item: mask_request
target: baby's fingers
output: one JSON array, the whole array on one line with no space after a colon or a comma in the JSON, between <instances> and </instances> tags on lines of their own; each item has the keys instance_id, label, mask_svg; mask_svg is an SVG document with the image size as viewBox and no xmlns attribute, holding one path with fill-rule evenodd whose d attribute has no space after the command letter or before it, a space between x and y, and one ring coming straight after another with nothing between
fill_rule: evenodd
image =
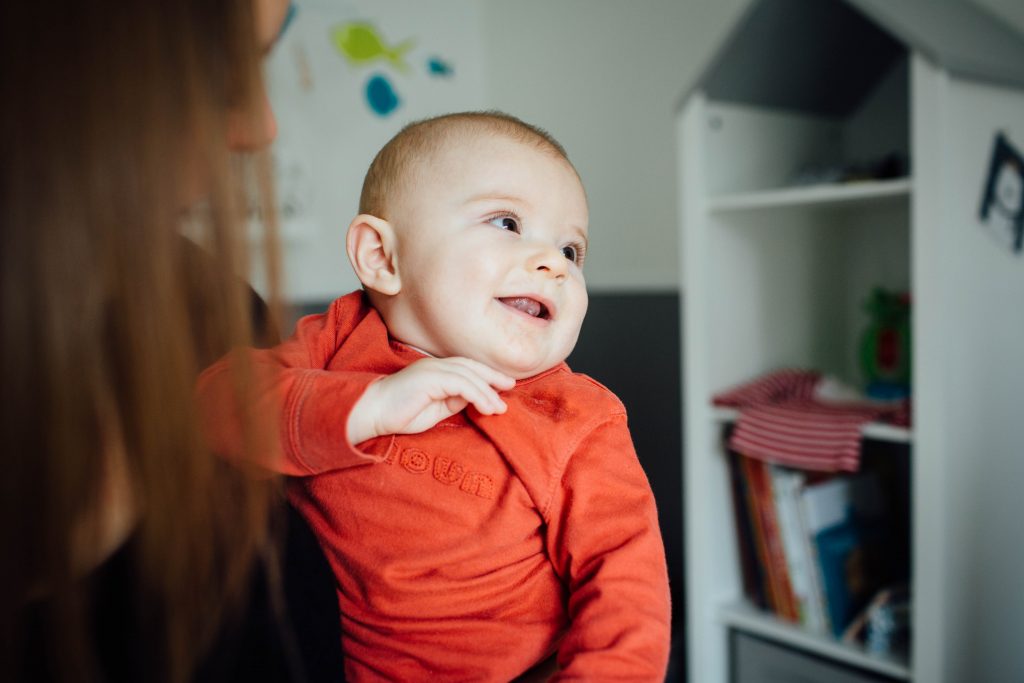
<instances>
[{"instance_id":1,"label":"baby's fingers","mask_svg":"<svg viewBox=\"0 0 1024 683\"><path fill-rule=\"evenodd\" d=\"M446 384L444 388L445 392L448 396L459 396L483 414L500 414L505 412L507 406L492 386L472 370L458 364L449 364L445 370Z\"/></svg>"}]
</instances>

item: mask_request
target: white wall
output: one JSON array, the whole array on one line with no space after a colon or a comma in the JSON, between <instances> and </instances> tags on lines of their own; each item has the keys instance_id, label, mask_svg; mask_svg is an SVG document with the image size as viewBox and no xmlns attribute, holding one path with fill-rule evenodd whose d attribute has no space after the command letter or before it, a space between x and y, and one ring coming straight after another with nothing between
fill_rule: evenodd
<instances>
[{"instance_id":1,"label":"white wall","mask_svg":"<svg viewBox=\"0 0 1024 683\"><path fill-rule=\"evenodd\" d=\"M1020 484L1024 479L1024 465L1020 445L1019 397L1024 375L1019 351L1024 345L1024 318L1016 313L1024 286L1022 259L986 232L978 215L979 188L989 169L994 131L1003 131L1015 144L1024 138L1024 92L955 78L915 65L914 101L922 103L914 115L915 178L914 285L915 327L927 332L914 339L914 413L915 505L915 595L942 595L943 604L914 603L919 625L914 641L922 666L916 667L915 681L1024 681L1024 661L1019 643L1024 594L1019 585L1024 568L1024 547L1020 542Z\"/></svg>"},{"instance_id":2,"label":"white wall","mask_svg":"<svg viewBox=\"0 0 1024 683\"><path fill-rule=\"evenodd\" d=\"M674 289L679 286L677 224L677 183L674 138L675 105L696 79L751 0L484 0L486 99L490 106L508 111L548 129L567 149L587 186L591 208L591 244L586 271L590 290L631 289ZM972 0L1024 33L1024 3L1019 0Z\"/></svg>"},{"instance_id":3,"label":"white wall","mask_svg":"<svg viewBox=\"0 0 1024 683\"><path fill-rule=\"evenodd\" d=\"M1018 30L1024 33L1024 4L1019 0L971 0L976 4L988 10L1004 21Z\"/></svg>"},{"instance_id":4,"label":"white wall","mask_svg":"<svg viewBox=\"0 0 1024 683\"><path fill-rule=\"evenodd\" d=\"M324 38L328 26L343 17L360 18L360 9L395 41L411 35L426 43L430 25L410 25L401 14L409 0L346 0L340 4L321 0L301 0L298 19L274 54L268 70L281 130L277 154L309 157L297 165L309 170L298 181L286 172L279 173L279 194L298 194L310 208L304 220L285 225L286 298L297 301L325 300L356 286L343 251L344 230L355 211L361 178L375 150L404 122L427 114L466 108L497 108L546 128L565 145L583 177L591 202L591 245L586 272L591 290L678 288L676 177L673 140L675 104L703 69L745 0L445 0L443 29L432 43L472 42L482 57L480 64L456 63L456 77L483 72L478 92L433 105L436 111L397 111L390 122L351 122L352 112L365 117L354 97L360 75L330 53ZM295 74L299 46L312 64L315 87L304 93ZM348 128L363 130L354 140Z\"/></svg>"},{"instance_id":5,"label":"white wall","mask_svg":"<svg viewBox=\"0 0 1024 683\"><path fill-rule=\"evenodd\" d=\"M469 37L481 44L482 62L482 92L451 106L464 109L466 102L481 102L483 107L502 109L545 128L564 144L587 186L591 208L591 242L586 273L591 291L677 289L680 283L674 117L678 100L694 83L750 0L447 0L446 8L463 3L465 11L447 15L443 34ZM328 205L320 224L308 227L306 236L286 244L287 298L299 301L323 300L356 286L343 251L343 233L354 211L361 177L373 152L363 143L337 152L351 163L341 174L333 164L331 174L339 179L315 200ZM1019 0L972 0L1024 33L1024 4ZM378 15L405 6L406 0L376 0ZM336 6L353 8L359 3L354 0ZM304 0L304 4L319 5L322 0Z\"/></svg>"},{"instance_id":6,"label":"white wall","mask_svg":"<svg viewBox=\"0 0 1024 683\"><path fill-rule=\"evenodd\" d=\"M564 145L583 178L591 202L590 245L585 272L590 290L629 289L677 289L679 281L677 245L677 182L674 137L675 104L705 66L747 0L483 0L487 103L547 129Z\"/></svg>"},{"instance_id":7,"label":"white wall","mask_svg":"<svg viewBox=\"0 0 1024 683\"><path fill-rule=\"evenodd\" d=\"M357 210L362 181L367 168L381 146L410 121L450 111L484 108L484 76L480 60L483 44L480 0L430 0L429 4L407 0L298 0L298 12L268 60L266 71L280 132L273 148L284 245L285 297L299 301L327 301L360 285L351 270L344 247L346 229ZM337 27L370 21L387 51L402 53L393 60L381 55L361 63L351 63L332 41L332 33ZM366 84L374 77L387 80L401 104L384 115L375 112L366 94ZM431 58L444 59L454 70L452 77L433 76L427 66ZM260 288L263 279L257 275L254 283Z\"/></svg>"}]
</instances>

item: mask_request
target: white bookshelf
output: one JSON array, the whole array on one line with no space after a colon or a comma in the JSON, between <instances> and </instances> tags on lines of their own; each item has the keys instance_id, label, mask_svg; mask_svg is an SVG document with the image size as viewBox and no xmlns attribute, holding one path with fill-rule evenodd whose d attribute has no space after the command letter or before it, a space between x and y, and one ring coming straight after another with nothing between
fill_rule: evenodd
<instances>
[{"instance_id":1,"label":"white bookshelf","mask_svg":"<svg viewBox=\"0 0 1024 683\"><path fill-rule=\"evenodd\" d=\"M833 183L795 187L785 187L761 191L732 193L713 197L708 202L709 211L717 213L786 207L821 207L880 203L892 199L909 198L912 186L910 178L898 178L893 180L860 181L845 183Z\"/></svg>"},{"instance_id":2,"label":"white bookshelf","mask_svg":"<svg viewBox=\"0 0 1024 683\"><path fill-rule=\"evenodd\" d=\"M1024 549L1005 540L1018 537L1019 497L1024 481L1024 458L1020 458L1019 394L1024 382L1024 259L1006 252L985 235L976 215L994 133L1001 130L1024 146L1024 93L955 76L909 49L903 65L875 82L853 113L839 118L794 110L725 101L698 87L682 104L678 120L683 291L684 439L688 681L719 683L730 681L730 632L750 633L795 650L850 666L856 671L920 683L952 683L969 680L1024 680L1017 639L1024 603L1018 577L1024 574ZM780 367L813 368L856 384L861 381L855 349L867 321L862 305L873 286L913 292L913 429L874 423L863 428L866 438L909 445L913 624L910 659L881 658L759 611L744 601L727 465L721 445L722 426L738 414L711 406L712 395ZM894 147L908 155L911 175L891 180L795 187L786 184L803 166L858 161Z\"/></svg>"},{"instance_id":3,"label":"white bookshelf","mask_svg":"<svg viewBox=\"0 0 1024 683\"><path fill-rule=\"evenodd\" d=\"M911 680L911 669L907 658L882 656L867 652L863 647L844 643L828 636L811 633L799 626L767 613L743 601L723 604L720 608L718 616L722 624L742 632L768 639L786 646L856 667L862 670L883 674L899 680Z\"/></svg>"}]
</instances>

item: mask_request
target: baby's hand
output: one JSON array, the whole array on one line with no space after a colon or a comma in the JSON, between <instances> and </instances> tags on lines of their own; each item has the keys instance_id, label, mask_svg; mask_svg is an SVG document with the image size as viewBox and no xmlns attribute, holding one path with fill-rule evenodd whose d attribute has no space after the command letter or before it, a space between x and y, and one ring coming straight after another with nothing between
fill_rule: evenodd
<instances>
[{"instance_id":1,"label":"baby's hand","mask_svg":"<svg viewBox=\"0 0 1024 683\"><path fill-rule=\"evenodd\" d=\"M503 414L507 407L496 391L511 389L515 384L515 380L476 361L459 357L447 358L425 358L417 361L400 371L370 385L350 413L347 431L350 444L357 444L373 437L394 434L413 434L425 431L444 419L461 411L471 403L481 414Z\"/></svg>"}]
</instances>

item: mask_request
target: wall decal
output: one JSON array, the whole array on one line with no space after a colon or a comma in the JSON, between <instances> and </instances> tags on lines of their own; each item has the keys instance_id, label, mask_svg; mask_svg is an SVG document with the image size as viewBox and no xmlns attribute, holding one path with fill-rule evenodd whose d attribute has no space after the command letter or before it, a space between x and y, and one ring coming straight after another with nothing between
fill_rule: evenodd
<instances>
[{"instance_id":1,"label":"wall decal","mask_svg":"<svg viewBox=\"0 0 1024 683\"><path fill-rule=\"evenodd\" d=\"M1019 254L1024 246L1024 157L1013 146L1003 133L998 133L995 138L988 174L984 188L980 210L980 217L983 225L992 236L1002 245Z\"/></svg>"}]
</instances>

